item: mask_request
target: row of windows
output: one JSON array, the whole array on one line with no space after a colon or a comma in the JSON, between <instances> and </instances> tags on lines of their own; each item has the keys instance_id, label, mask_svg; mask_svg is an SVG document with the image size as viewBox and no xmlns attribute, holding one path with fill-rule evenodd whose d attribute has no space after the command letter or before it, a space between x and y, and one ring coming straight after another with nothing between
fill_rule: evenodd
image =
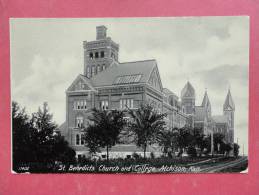
<instances>
[{"instance_id":1,"label":"row of windows","mask_svg":"<svg viewBox=\"0 0 259 195\"><path fill-rule=\"evenodd\" d=\"M100 51L102 52L94 52L96 53L90 52L89 54L89 58L91 59L97 58L101 57L99 58L104 58L105 56L105 55L104 51Z\"/></svg>"},{"instance_id":2,"label":"row of windows","mask_svg":"<svg viewBox=\"0 0 259 195\"><path fill-rule=\"evenodd\" d=\"M120 102L120 109L133 108L134 108L133 99L121 99ZM74 101L74 110L86 110L87 108L87 101L85 100L76 100L78 101ZM108 100L102 100L100 103L100 108L103 110L108 110L109 106L109 104Z\"/></svg>"},{"instance_id":3,"label":"row of windows","mask_svg":"<svg viewBox=\"0 0 259 195\"><path fill-rule=\"evenodd\" d=\"M89 57L92 61L92 59L104 58L105 56L105 52L103 51L99 52L91 52L89 53ZM111 51L111 56L110 57L114 59L116 59L116 55L112 52Z\"/></svg>"},{"instance_id":4,"label":"row of windows","mask_svg":"<svg viewBox=\"0 0 259 195\"><path fill-rule=\"evenodd\" d=\"M101 65L97 65L97 68L96 66L92 66L91 69L88 65L87 69L87 73L88 77L91 76L95 75L101 71L106 69L106 68L105 64Z\"/></svg>"},{"instance_id":5,"label":"row of windows","mask_svg":"<svg viewBox=\"0 0 259 195\"><path fill-rule=\"evenodd\" d=\"M76 100L78 101L74 101L74 110L86 110L87 108L87 101L85 100Z\"/></svg>"},{"instance_id":6,"label":"row of windows","mask_svg":"<svg viewBox=\"0 0 259 195\"><path fill-rule=\"evenodd\" d=\"M108 105L109 107L108 100L104 100L100 102L100 108L103 110L108 110Z\"/></svg>"},{"instance_id":7,"label":"row of windows","mask_svg":"<svg viewBox=\"0 0 259 195\"><path fill-rule=\"evenodd\" d=\"M121 99L120 102L120 109L133 108L134 107L133 103L133 99Z\"/></svg>"},{"instance_id":8,"label":"row of windows","mask_svg":"<svg viewBox=\"0 0 259 195\"><path fill-rule=\"evenodd\" d=\"M76 137L75 144L75 145L79 146L84 145L84 142L83 133L79 133L81 134L76 134L76 135L75 139Z\"/></svg>"}]
</instances>

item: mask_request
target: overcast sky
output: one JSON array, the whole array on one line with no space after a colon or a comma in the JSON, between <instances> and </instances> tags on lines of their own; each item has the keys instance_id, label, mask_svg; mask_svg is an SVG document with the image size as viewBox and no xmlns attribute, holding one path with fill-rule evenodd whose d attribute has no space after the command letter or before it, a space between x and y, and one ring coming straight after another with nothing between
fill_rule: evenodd
<instances>
[{"instance_id":1,"label":"overcast sky","mask_svg":"<svg viewBox=\"0 0 259 195\"><path fill-rule=\"evenodd\" d=\"M235 142L238 136L240 146L245 143L245 153L247 153L248 125L248 75L249 53L249 17L238 17L190 17L168 18L121 18L77 19L11 19L10 25L11 41L12 91L12 99L26 107L28 113L35 112L44 101L48 102L55 121L59 124L63 123L65 119L65 91L78 74L83 74L83 40L91 41L96 39L96 26L104 25L108 28L107 35L120 45L119 62L152 59L156 59L158 64L163 86L169 89L180 96L180 91L189 79L196 91L196 105L200 105L206 88L212 105L212 115L222 114L223 105L229 87L236 106L235 119Z\"/></svg>"}]
</instances>

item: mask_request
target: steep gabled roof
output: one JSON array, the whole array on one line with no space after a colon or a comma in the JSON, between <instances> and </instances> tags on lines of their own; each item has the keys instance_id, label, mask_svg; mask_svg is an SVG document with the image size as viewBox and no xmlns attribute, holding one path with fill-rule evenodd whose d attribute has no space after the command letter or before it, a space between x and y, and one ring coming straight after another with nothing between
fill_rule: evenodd
<instances>
[{"instance_id":1,"label":"steep gabled roof","mask_svg":"<svg viewBox=\"0 0 259 195\"><path fill-rule=\"evenodd\" d=\"M203 99L201 107L202 105L202 107L206 107L211 106L210 101L208 96L207 91L205 91L204 98Z\"/></svg>"},{"instance_id":2,"label":"steep gabled roof","mask_svg":"<svg viewBox=\"0 0 259 195\"><path fill-rule=\"evenodd\" d=\"M235 105L233 100L231 94L230 90L228 90L228 94L227 94L223 108L225 110L230 110L228 109L235 110Z\"/></svg>"},{"instance_id":3,"label":"steep gabled roof","mask_svg":"<svg viewBox=\"0 0 259 195\"><path fill-rule=\"evenodd\" d=\"M122 84L127 84L127 85L135 81L138 83L147 83L149 79L150 75L155 67L156 67L156 61L154 60L146 60L144 61L140 61L130 62L120 63L117 65L112 66L103 71L99 73L95 76L91 78L91 81L94 87L109 86L116 84L118 84L116 82L121 76L121 80L125 81L126 80L131 81L128 83L123 82ZM139 77L136 80L132 77Z\"/></svg>"},{"instance_id":4,"label":"steep gabled roof","mask_svg":"<svg viewBox=\"0 0 259 195\"><path fill-rule=\"evenodd\" d=\"M195 98L195 91L193 87L189 81L188 81L184 87L181 92L181 98L187 98L185 97L190 98Z\"/></svg>"},{"instance_id":5,"label":"steep gabled roof","mask_svg":"<svg viewBox=\"0 0 259 195\"><path fill-rule=\"evenodd\" d=\"M95 90L90 79L89 80L86 76L79 74L73 82L69 87L67 90L68 91L75 91L77 90L76 88L76 84L77 86L78 82L82 82L80 83L84 84L83 90Z\"/></svg>"},{"instance_id":6,"label":"steep gabled roof","mask_svg":"<svg viewBox=\"0 0 259 195\"><path fill-rule=\"evenodd\" d=\"M175 93L170 90L166 88L163 88L163 93L168 96L172 95L178 98L178 97Z\"/></svg>"}]
</instances>

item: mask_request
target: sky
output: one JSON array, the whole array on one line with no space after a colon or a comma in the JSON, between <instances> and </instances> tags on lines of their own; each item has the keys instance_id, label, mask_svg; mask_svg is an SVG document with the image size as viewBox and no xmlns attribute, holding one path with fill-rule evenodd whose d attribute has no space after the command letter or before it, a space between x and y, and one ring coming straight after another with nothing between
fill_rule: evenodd
<instances>
[{"instance_id":1,"label":"sky","mask_svg":"<svg viewBox=\"0 0 259 195\"><path fill-rule=\"evenodd\" d=\"M10 20L11 67L12 99L16 101L22 106L26 107L28 113L36 112L46 100L57 124L62 124L65 119L65 91L79 74L83 74L83 41L91 41L96 39L96 26L104 25L108 28L107 35L120 45L119 62L125 62L150 59L156 59L158 66L163 86L171 90L179 96L181 91L188 79L196 90L196 105L200 105L206 89L212 106L212 115L218 115L222 114L224 102L229 88L235 103L235 139L241 146L241 154L244 143L244 152L247 153L248 143L248 78L249 56L249 16L229 16L227 17L195 17L141 18L121 18L55 19L18 18Z\"/></svg>"}]
</instances>

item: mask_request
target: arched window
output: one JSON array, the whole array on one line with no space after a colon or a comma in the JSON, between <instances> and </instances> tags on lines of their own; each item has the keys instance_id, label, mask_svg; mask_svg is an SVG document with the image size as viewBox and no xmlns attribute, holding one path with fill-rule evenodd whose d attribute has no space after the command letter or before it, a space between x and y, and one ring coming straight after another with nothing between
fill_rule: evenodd
<instances>
[{"instance_id":1,"label":"arched window","mask_svg":"<svg viewBox=\"0 0 259 195\"><path fill-rule=\"evenodd\" d=\"M83 126L83 117L82 116L78 116L77 118L76 116L76 127L78 128L82 128Z\"/></svg>"}]
</instances>

